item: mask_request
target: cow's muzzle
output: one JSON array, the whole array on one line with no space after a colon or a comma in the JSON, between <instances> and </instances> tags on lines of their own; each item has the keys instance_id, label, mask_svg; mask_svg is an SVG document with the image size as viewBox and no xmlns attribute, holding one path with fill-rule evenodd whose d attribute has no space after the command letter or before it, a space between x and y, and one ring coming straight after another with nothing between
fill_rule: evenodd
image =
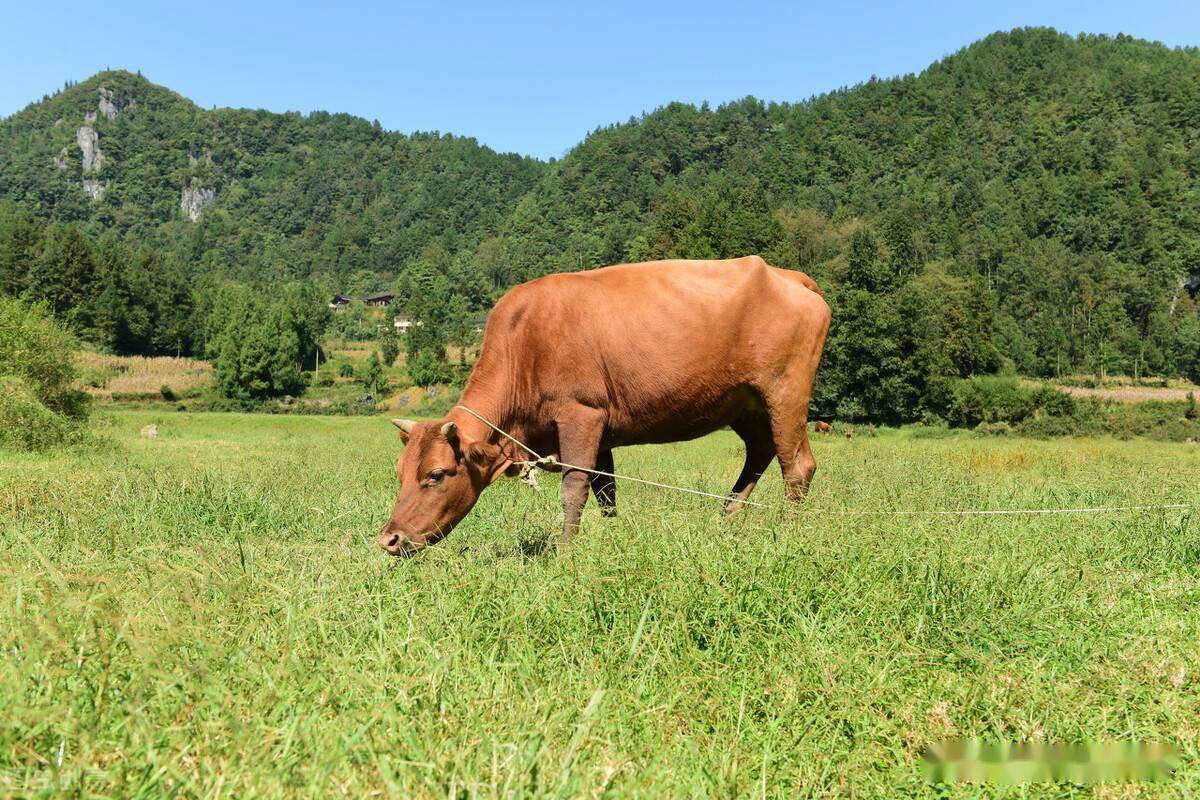
<instances>
[{"instance_id":1,"label":"cow's muzzle","mask_svg":"<svg viewBox=\"0 0 1200 800\"><path fill-rule=\"evenodd\" d=\"M390 531L385 528L377 538L377 544L387 553L394 556L407 558L415 555L423 549L424 545L413 542L403 534L395 531Z\"/></svg>"}]
</instances>

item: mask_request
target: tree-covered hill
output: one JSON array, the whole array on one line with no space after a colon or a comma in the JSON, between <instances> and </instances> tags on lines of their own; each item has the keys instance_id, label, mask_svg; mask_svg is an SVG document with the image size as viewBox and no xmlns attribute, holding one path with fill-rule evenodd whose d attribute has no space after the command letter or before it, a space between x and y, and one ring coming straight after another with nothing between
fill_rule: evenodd
<instances>
[{"instance_id":1,"label":"tree-covered hill","mask_svg":"<svg viewBox=\"0 0 1200 800\"><path fill-rule=\"evenodd\" d=\"M345 114L314 113L307 115L231 109L204 110L176 94L129 72L109 71L76 84L0 122L0 199L12 200L46 220L81 223L95 233L109 230L180 254L195 270L270 279L326 273L341 281L360 269L389 275L432 244L452 253L471 248L498 228L518 199L534 185L543 165L529 158L497 154L470 139L436 134L403 135L384 131L377 124Z\"/></svg>"},{"instance_id":2,"label":"tree-covered hill","mask_svg":"<svg viewBox=\"0 0 1200 800\"><path fill-rule=\"evenodd\" d=\"M715 108L675 104L590 134L561 161L546 163L490 151L469 139L437 135L399 135L346 115L203 109L128 72L101 73L0 122L0 214L0 226L16 232L0 243L0 285L37 295L33 270L10 265L43 261L31 223L76 223L95 240L107 236L159 254L165 271L147 254L132 284L149 281L160 298L176 297L185 279L203 288L219 276L262 282L300 280L345 292L395 287L433 348L452 317L477 312L509 286L538 274L658 257L724 257L758 253L777 265L807 270L821 282L834 309L834 325L821 377L820 412L839 416L904 419L945 410L953 379L1009 368L1032 376L1094 371L1200 377L1200 317L1183 281L1200 266L1200 52L1120 37L1063 35L1047 29L1022 29L987 37L913 75L864 83L796 103L766 103L749 98ZM187 342L142 321L138 340L186 350ZM70 253L66 231L53 229L48 253ZM164 298L156 318L173 319L178 302Z\"/></svg>"},{"instance_id":3,"label":"tree-covered hill","mask_svg":"<svg viewBox=\"0 0 1200 800\"><path fill-rule=\"evenodd\" d=\"M1196 370L1195 330L1180 341L1179 324L1195 318L1180 283L1189 271L1200 270L1200 53L1119 37L1069 37L1044 28L995 34L911 76L869 82L793 105L744 100L714 110L678 104L595 133L547 172L508 220L502 238L485 244L485 257L502 252L515 280L544 272L629 259L762 253L772 262L806 270L835 289L845 279L851 239L864 231L878 247L878 257L903 278L932 265L959 278L979 278L996 303L996 342L1021 371L1038 374L1082 368L1131 372Z\"/></svg>"}]
</instances>

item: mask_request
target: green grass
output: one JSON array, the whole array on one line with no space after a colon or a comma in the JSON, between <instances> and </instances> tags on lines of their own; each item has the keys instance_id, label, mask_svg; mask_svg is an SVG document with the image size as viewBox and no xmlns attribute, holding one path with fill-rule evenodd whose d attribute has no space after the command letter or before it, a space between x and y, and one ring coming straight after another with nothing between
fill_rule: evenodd
<instances>
[{"instance_id":1,"label":"green grass","mask_svg":"<svg viewBox=\"0 0 1200 800\"><path fill-rule=\"evenodd\" d=\"M0 795L247 797L643 796L692 797L1092 796L1092 788L931 786L921 783L917 755L925 742L960 735L1047 739L1166 738L1185 754L1174 783L1142 785L1140 797L1175 797L1200 791L1197 737L1200 718L1200 521L1194 512L1015 518L865 518L833 514L838 509L917 509L1199 502L1200 446L1140 441L919 438L903 433L817 440L818 475L807 512L795 516L760 508L723 522L713 501L624 484L619 519L607 521L589 505L578 542L563 555L546 546L558 529L557 479L545 475L541 494L510 480L496 485L450 539L410 562L387 559L372 543L394 496L395 436L385 418L324 418L112 412L106 415L112 446L51 456L0 456ZM727 432L694 443L618 451L618 471L718 492L727 489L740 465L740 444ZM755 498L780 501L781 483L774 467ZM158 421L159 439L139 439L140 427Z\"/></svg>"}]
</instances>

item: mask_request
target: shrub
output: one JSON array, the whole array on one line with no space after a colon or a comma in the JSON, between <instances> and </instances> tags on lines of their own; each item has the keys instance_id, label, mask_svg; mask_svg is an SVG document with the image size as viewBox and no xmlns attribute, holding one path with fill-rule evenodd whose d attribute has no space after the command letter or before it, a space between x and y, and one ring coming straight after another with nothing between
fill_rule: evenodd
<instances>
[{"instance_id":1,"label":"shrub","mask_svg":"<svg viewBox=\"0 0 1200 800\"><path fill-rule=\"evenodd\" d=\"M1010 377L980 376L956 381L951 388L946 416L951 425L973 427L983 423L1006 422L1012 424L1020 423L1028 418L1045 414L1052 416L1071 416L1075 411L1074 397L1049 387L1026 388Z\"/></svg>"},{"instance_id":2,"label":"shrub","mask_svg":"<svg viewBox=\"0 0 1200 800\"><path fill-rule=\"evenodd\" d=\"M354 377L354 368L352 363L348 361L342 361L338 367L338 376L344 378L350 378Z\"/></svg>"},{"instance_id":3,"label":"shrub","mask_svg":"<svg viewBox=\"0 0 1200 800\"><path fill-rule=\"evenodd\" d=\"M169 385L163 384L160 388L160 393L163 399L169 402L173 402L177 400L177 396Z\"/></svg>"},{"instance_id":4,"label":"shrub","mask_svg":"<svg viewBox=\"0 0 1200 800\"><path fill-rule=\"evenodd\" d=\"M25 450L47 449L79 436L88 411L88 396L73 386L76 379L74 355L77 345L73 338L57 324L44 308L25 304L14 299L0 297L0 446Z\"/></svg>"},{"instance_id":5,"label":"shrub","mask_svg":"<svg viewBox=\"0 0 1200 800\"><path fill-rule=\"evenodd\" d=\"M954 433L951 428L944 424L934 424L930 425L920 424L909 426L913 437L923 439L936 439L949 437Z\"/></svg>"},{"instance_id":6,"label":"shrub","mask_svg":"<svg viewBox=\"0 0 1200 800\"><path fill-rule=\"evenodd\" d=\"M24 381L14 376L0 376L0 448L23 451L45 450L65 443L76 435L78 428L70 418L57 414L41 403Z\"/></svg>"},{"instance_id":7,"label":"shrub","mask_svg":"<svg viewBox=\"0 0 1200 800\"><path fill-rule=\"evenodd\" d=\"M975 428L975 433L980 435L989 436L1006 436L1012 432L1012 426L1005 422L995 422L991 423L982 423Z\"/></svg>"},{"instance_id":8,"label":"shrub","mask_svg":"<svg viewBox=\"0 0 1200 800\"><path fill-rule=\"evenodd\" d=\"M1049 438L1069 436L1085 435L1086 431L1083 423L1077 418L1066 416L1043 416L1028 419L1013 427L1017 434L1038 438Z\"/></svg>"}]
</instances>

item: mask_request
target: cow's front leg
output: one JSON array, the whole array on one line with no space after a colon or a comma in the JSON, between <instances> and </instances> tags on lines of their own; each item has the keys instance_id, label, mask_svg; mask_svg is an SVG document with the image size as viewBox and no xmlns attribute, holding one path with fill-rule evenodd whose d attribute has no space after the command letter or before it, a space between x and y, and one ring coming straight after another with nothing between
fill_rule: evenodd
<instances>
[{"instance_id":1,"label":"cow's front leg","mask_svg":"<svg viewBox=\"0 0 1200 800\"><path fill-rule=\"evenodd\" d=\"M604 429L604 413L588 407L577 407L557 419L559 446L559 462L584 469L574 469L564 466L561 491L564 511L564 524L561 544L568 545L579 528L582 511L587 499L591 484L591 473L584 471L596 468L597 457Z\"/></svg>"}]
</instances>

